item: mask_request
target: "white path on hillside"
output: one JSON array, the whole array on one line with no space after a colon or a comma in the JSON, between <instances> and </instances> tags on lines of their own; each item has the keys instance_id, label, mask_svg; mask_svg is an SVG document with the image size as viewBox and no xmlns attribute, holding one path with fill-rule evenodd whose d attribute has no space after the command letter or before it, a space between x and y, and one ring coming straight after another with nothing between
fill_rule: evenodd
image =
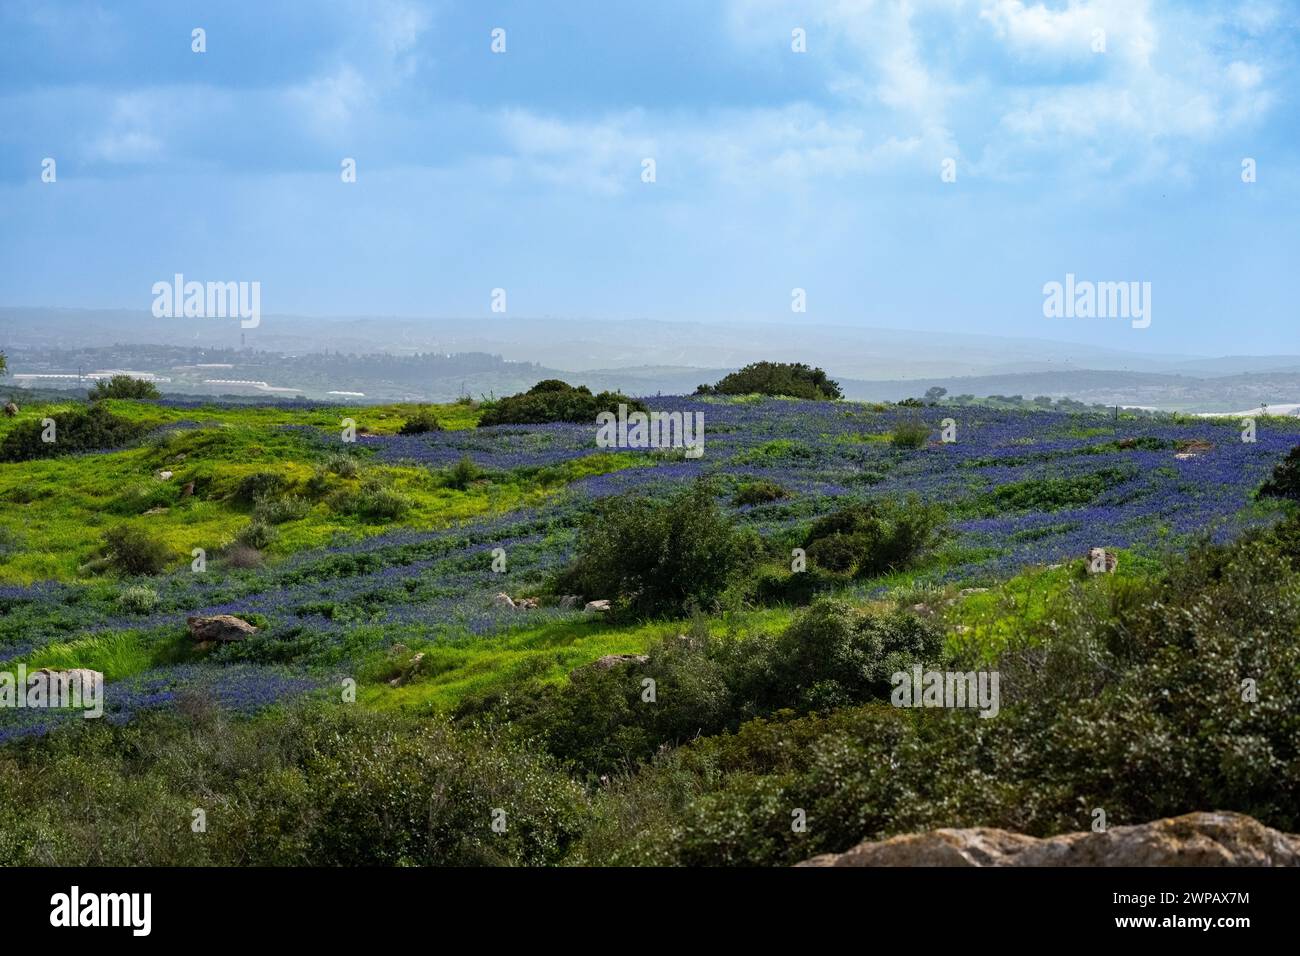
<instances>
[{"instance_id":1,"label":"white path on hillside","mask_svg":"<svg viewBox=\"0 0 1300 956\"><path fill-rule=\"evenodd\" d=\"M1264 414L1282 416L1300 416L1300 402L1291 404L1282 404L1263 406L1244 411L1236 412L1210 413L1197 413L1199 417L1258 417Z\"/></svg>"}]
</instances>

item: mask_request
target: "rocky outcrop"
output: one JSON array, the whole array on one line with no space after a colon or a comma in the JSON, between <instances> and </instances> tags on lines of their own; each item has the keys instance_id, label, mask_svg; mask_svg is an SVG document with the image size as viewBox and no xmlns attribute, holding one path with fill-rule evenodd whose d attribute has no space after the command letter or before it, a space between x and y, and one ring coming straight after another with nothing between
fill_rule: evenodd
<instances>
[{"instance_id":1,"label":"rocky outcrop","mask_svg":"<svg viewBox=\"0 0 1300 956\"><path fill-rule=\"evenodd\" d=\"M1113 827L1103 832L1075 832L1042 839L993 828L942 829L860 844L842 853L820 855L798 865L803 866L1208 866L1300 866L1300 837L1268 828L1250 816L1230 812L1197 812L1138 825Z\"/></svg>"},{"instance_id":2,"label":"rocky outcrop","mask_svg":"<svg viewBox=\"0 0 1300 956\"><path fill-rule=\"evenodd\" d=\"M192 616L187 619L190 637L199 644L220 643L240 641L258 632L258 628L242 619L230 615L222 614L211 616Z\"/></svg>"},{"instance_id":3,"label":"rocky outcrop","mask_svg":"<svg viewBox=\"0 0 1300 956\"><path fill-rule=\"evenodd\" d=\"M611 609L611 602L607 599L588 601L584 608L584 612L608 613Z\"/></svg>"},{"instance_id":4,"label":"rocky outcrop","mask_svg":"<svg viewBox=\"0 0 1300 956\"><path fill-rule=\"evenodd\" d=\"M1088 573L1112 573L1117 569L1118 557L1116 553L1103 548L1091 548L1086 559Z\"/></svg>"}]
</instances>

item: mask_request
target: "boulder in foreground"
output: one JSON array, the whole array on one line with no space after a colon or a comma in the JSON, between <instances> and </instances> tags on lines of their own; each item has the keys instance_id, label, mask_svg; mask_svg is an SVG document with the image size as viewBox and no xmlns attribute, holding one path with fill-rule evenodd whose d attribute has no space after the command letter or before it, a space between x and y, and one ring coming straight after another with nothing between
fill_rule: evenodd
<instances>
[{"instance_id":1,"label":"boulder in foreground","mask_svg":"<svg viewBox=\"0 0 1300 956\"><path fill-rule=\"evenodd\" d=\"M258 628L239 618L230 615L223 614L211 616L192 616L187 619L190 637L200 643L240 641L258 632Z\"/></svg>"},{"instance_id":2,"label":"boulder in foreground","mask_svg":"<svg viewBox=\"0 0 1300 956\"><path fill-rule=\"evenodd\" d=\"M840 854L822 854L797 865L807 866L1300 866L1300 836L1272 830L1250 816L1229 812L1196 812L1137 825L1113 827L1104 832L1076 832L1040 839L996 828L946 829L898 836L880 842L865 842Z\"/></svg>"}]
</instances>

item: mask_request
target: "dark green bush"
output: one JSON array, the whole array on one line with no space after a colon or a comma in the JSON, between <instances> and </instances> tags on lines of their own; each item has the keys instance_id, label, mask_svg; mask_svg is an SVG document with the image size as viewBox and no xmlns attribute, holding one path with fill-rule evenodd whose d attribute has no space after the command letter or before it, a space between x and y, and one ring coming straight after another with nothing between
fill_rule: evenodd
<instances>
[{"instance_id":1,"label":"dark green bush","mask_svg":"<svg viewBox=\"0 0 1300 956\"><path fill-rule=\"evenodd\" d=\"M508 691L464 702L457 713L461 718L490 716L544 742L550 753L587 775L615 772L646 761L663 747L737 728L745 720L786 708L798 711L843 706L887 695L893 671L938 658L943 636L937 628L908 615L881 616L856 611L837 601L819 600L781 634L718 638L699 624L688 634L663 640L649 650L649 661L620 664L608 669L585 667L575 672L568 683L557 686L526 681ZM655 701L645 700L647 678L654 682Z\"/></svg>"},{"instance_id":2,"label":"dark green bush","mask_svg":"<svg viewBox=\"0 0 1300 956\"><path fill-rule=\"evenodd\" d=\"M1288 453L1274 468L1271 475L1260 488L1258 494L1265 497L1278 497L1300 502L1300 446L1295 446Z\"/></svg>"},{"instance_id":3,"label":"dark green bush","mask_svg":"<svg viewBox=\"0 0 1300 956\"><path fill-rule=\"evenodd\" d=\"M468 454L461 456L457 464L448 469L445 480L447 487L457 490L465 490L479 478L481 473Z\"/></svg>"},{"instance_id":4,"label":"dark green bush","mask_svg":"<svg viewBox=\"0 0 1300 956\"><path fill-rule=\"evenodd\" d=\"M162 572L173 558L170 548L141 525L123 524L108 529L103 535L103 551L111 566L120 573L128 575L150 575Z\"/></svg>"},{"instance_id":5,"label":"dark green bush","mask_svg":"<svg viewBox=\"0 0 1300 956\"><path fill-rule=\"evenodd\" d=\"M925 447L928 442L930 433L929 427L919 420L905 420L898 423L891 432L891 444L897 448L913 449Z\"/></svg>"},{"instance_id":6,"label":"dark green bush","mask_svg":"<svg viewBox=\"0 0 1300 956\"><path fill-rule=\"evenodd\" d=\"M405 421L399 429L399 434L411 435L442 431L442 427L431 408L421 407L413 416Z\"/></svg>"},{"instance_id":7,"label":"dark green bush","mask_svg":"<svg viewBox=\"0 0 1300 956\"><path fill-rule=\"evenodd\" d=\"M690 602L701 608L711 608L751 561L756 545L718 506L711 487L702 482L658 498L636 493L603 499L581 525L576 556L555 585L555 593L579 593L591 599L610 599L618 612L653 615L682 613Z\"/></svg>"},{"instance_id":8,"label":"dark green bush","mask_svg":"<svg viewBox=\"0 0 1300 956\"><path fill-rule=\"evenodd\" d=\"M944 522L943 510L939 506L924 504L915 495L904 502L882 501L853 504L815 520L804 543L810 560L827 570L864 577L903 569L912 565L940 539Z\"/></svg>"},{"instance_id":9,"label":"dark green bush","mask_svg":"<svg viewBox=\"0 0 1300 956\"><path fill-rule=\"evenodd\" d=\"M233 498L242 503L252 505L260 499L272 498L284 492L288 486L288 482L282 474L269 471L259 471L248 474L241 479L236 488Z\"/></svg>"},{"instance_id":10,"label":"dark green bush","mask_svg":"<svg viewBox=\"0 0 1300 956\"><path fill-rule=\"evenodd\" d=\"M573 387L556 379L541 381L527 392L503 398L485 405L478 424L484 426L511 424L532 424L552 422L587 422L595 424L597 415L602 412L617 413L619 404L626 405L629 413L633 411L649 412L642 402L616 392L602 392L594 396L586 386Z\"/></svg>"},{"instance_id":11,"label":"dark green bush","mask_svg":"<svg viewBox=\"0 0 1300 956\"><path fill-rule=\"evenodd\" d=\"M837 382L831 380L823 370L800 363L779 363L760 361L729 374L713 385L701 385L696 389L696 394L736 395L757 394L819 400L836 400L843 397Z\"/></svg>"},{"instance_id":12,"label":"dark green bush","mask_svg":"<svg viewBox=\"0 0 1300 956\"><path fill-rule=\"evenodd\" d=\"M785 488L775 482L765 479L742 483L733 496L732 503L738 506L755 505L768 503L788 497L788 493Z\"/></svg>"},{"instance_id":13,"label":"dark green bush","mask_svg":"<svg viewBox=\"0 0 1300 956\"><path fill-rule=\"evenodd\" d=\"M236 545L249 549L260 551L270 546L277 534L276 529L265 521L255 517L239 531L235 540Z\"/></svg>"},{"instance_id":14,"label":"dark green bush","mask_svg":"<svg viewBox=\"0 0 1300 956\"><path fill-rule=\"evenodd\" d=\"M266 496L257 499L253 511L253 520L271 525L275 525L303 518L310 512L311 504L300 497L291 495L281 498Z\"/></svg>"},{"instance_id":15,"label":"dark green bush","mask_svg":"<svg viewBox=\"0 0 1300 956\"><path fill-rule=\"evenodd\" d=\"M123 399L142 400L155 399L162 396L153 382L123 374L119 374L107 379L98 379L88 392L88 397L92 402L104 399Z\"/></svg>"},{"instance_id":16,"label":"dark green bush","mask_svg":"<svg viewBox=\"0 0 1300 956\"><path fill-rule=\"evenodd\" d=\"M340 498L338 504L342 510L368 518L379 520L396 520L406 515L413 506L412 499L379 478L366 478L355 492L344 492Z\"/></svg>"}]
</instances>

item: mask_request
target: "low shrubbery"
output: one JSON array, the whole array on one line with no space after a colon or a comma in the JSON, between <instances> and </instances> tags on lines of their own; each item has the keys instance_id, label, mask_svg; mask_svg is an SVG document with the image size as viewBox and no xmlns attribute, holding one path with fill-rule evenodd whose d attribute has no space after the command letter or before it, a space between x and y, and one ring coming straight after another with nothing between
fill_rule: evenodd
<instances>
[{"instance_id":1,"label":"low shrubbery","mask_svg":"<svg viewBox=\"0 0 1300 956\"><path fill-rule=\"evenodd\" d=\"M593 395L586 386L573 387L559 380L544 380L525 393L499 399L484 406L478 425L483 426L510 424L534 424L552 422L589 422L595 424L597 415L602 412L617 413L620 404L627 406L628 411L649 412L642 402L616 392L604 392Z\"/></svg>"},{"instance_id":2,"label":"low shrubbery","mask_svg":"<svg viewBox=\"0 0 1300 956\"><path fill-rule=\"evenodd\" d=\"M487 731L455 728L444 719L376 713L340 704L302 703L252 721L231 719L204 706L141 715L125 727L97 720L32 745L0 750L0 858L10 865L247 865L388 866L540 865L560 862L580 833L588 800L580 787L550 767L549 761ZM208 833L196 840L189 827L198 793L208 814ZM506 826L501 833L492 829L494 815L504 809ZM113 799L104 800L105 781L112 781Z\"/></svg>"},{"instance_id":3,"label":"low shrubbery","mask_svg":"<svg viewBox=\"0 0 1300 956\"><path fill-rule=\"evenodd\" d=\"M9 430L0 441L0 462L19 462L87 451L117 448L141 436L146 431L146 426L112 414L102 405L93 405L52 414L48 416L55 423L52 433L53 441L47 442L42 438L48 431L40 418L22 421Z\"/></svg>"},{"instance_id":4,"label":"low shrubbery","mask_svg":"<svg viewBox=\"0 0 1300 956\"><path fill-rule=\"evenodd\" d=\"M1204 545L1153 582L1109 580L1080 584L1048 617L1019 636L994 665L1001 675L1001 712L991 720L967 710L903 710L878 702L798 719L781 713L673 751L610 789L587 841L588 859L601 863L788 864L865 840L936 827L991 826L1042 835L1089 828L1093 808L1103 807L1111 825L1136 823L1208 808L1246 812L1283 831L1300 830L1300 590L1296 570L1300 529L1291 525L1223 549ZM807 832L790 831L791 807L806 809Z\"/></svg>"},{"instance_id":5,"label":"low shrubbery","mask_svg":"<svg viewBox=\"0 0 1300 956\"><path fill-rule=\"evenodd\" d=\"M821 599L778 635L713 637L703 625L653 646L647 662L579 669L564 686L526 684L464 703L460 717L492 715L496 720L512 722L522 734L542 740L550 752L586 775L609 773L643 762L667 745L674 746L694 738L736 729L743 721L786 708L800 713L844 706L887 695L891 672L935 660L941 651L942 633L932 625L905 614L880 615L863 613L833 599ZM647 680L653 681L655 700L645 700Z\"/></svg>"}]
</instances>

